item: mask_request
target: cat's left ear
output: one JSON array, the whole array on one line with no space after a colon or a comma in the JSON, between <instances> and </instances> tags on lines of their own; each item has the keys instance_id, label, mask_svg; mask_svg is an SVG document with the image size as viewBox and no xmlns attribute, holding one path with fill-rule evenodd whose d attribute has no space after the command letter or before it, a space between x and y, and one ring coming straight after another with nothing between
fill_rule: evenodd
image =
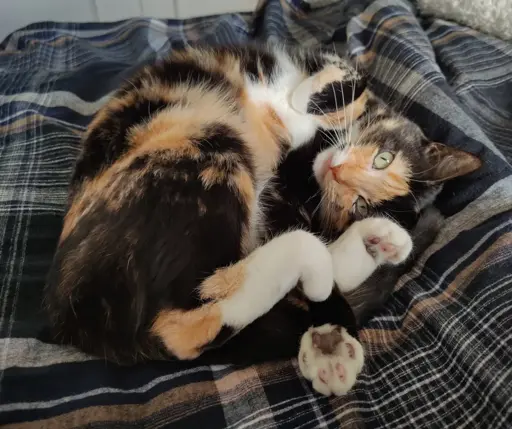
<instances>
[{"instance_id":1,"label":"cat's left ear","mask_svg":"<svg viewBox=\"0 0 512 429\"><path fill-rule=\"evenodd\" d=\"M354 78L350 71L331 64L326 66L316 73L303 81L298 86L292 93L290 102L293 108L299 112L309 114L321 116L333 113L341 113L352 103L358 105L359 116L364 110L366 102L365 91L367 87L367 82L363 75L359 74Z\"/></svg>"},{"instance_id":2,"label":"cat's left ear","mask_svg":"<svg viewBox=\"0 0 512 429\"><path fill-rule=\"evenodd\" d=\"M480 168L482 164L481 160L473 154L436 142L428 142L424 147L425 153L432 167L428 173L429 180L438 182L447 180L462 176L473 172Z\"/></svg>"}]
</instances>

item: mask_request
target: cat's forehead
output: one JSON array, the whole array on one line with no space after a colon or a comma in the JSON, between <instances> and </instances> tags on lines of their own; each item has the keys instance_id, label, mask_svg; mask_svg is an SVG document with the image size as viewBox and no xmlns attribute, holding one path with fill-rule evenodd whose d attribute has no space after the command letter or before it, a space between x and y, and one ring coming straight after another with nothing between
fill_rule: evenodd
<instances>
[{"instance_id":1,"label":"cat's forehead","mask_svg":"<svg viewBox=\"0 0 512 429\"><path fill-rule=\"evenodd\" d=\"M362 144L370 143L377 145L383 149L394 151L404 151L408 152L412 149L417 149L425 139L424 135L419 127L404 116L394 115L381 115L362 122L359 127L359 139Z\"/></svg>"}]
</instances>

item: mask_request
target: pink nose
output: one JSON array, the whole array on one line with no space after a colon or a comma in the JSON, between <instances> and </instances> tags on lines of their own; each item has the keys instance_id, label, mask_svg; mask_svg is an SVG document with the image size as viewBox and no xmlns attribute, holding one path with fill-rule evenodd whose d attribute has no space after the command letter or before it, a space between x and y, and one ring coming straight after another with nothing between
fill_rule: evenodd
<instances>
[{"instance_id":1,"label":"pink nose","mask_svg":"<svg viewBox=\"0 0 512 429\"><path fill-rule=\"evenodd\" d=\"M329 170L334 174L332 175L336 176L336 173L342 168L342 164L333 166L330 162L329 164Z\"/></svg>"},{"instance_id":2,"label":"pink nose","mask_svg":"<svg viewBox=\"0 0 512 429\"><path fill-rule=\"evenodd\" d=\"M329 171L331 171L333 178L338 184L347 186L347 183L343 180L342 180L340 176L340 172L343 168L343 164L340 164L335 166L329 165Z\"/></svg>"}]
</instances>

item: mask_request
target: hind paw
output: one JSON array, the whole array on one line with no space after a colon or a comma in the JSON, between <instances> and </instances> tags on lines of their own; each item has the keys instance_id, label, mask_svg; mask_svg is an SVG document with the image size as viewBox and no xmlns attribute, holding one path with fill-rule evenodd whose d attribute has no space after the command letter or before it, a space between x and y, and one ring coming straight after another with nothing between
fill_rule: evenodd
<instances>
[{"instance_id":1,"label":"hind paw","mask_svg":"<svg viewBox=\"0 0 512 429\"><path fill-rule=\"evenodd\" d=\"M358 375L362 370L364 362L363 346L342 327L327 324L319 327L312 327L302 336L298 359L300 371L305 378L311 381L314 389L318 392L327 396L332 395L339 396L348 392L354 385Z\"/></svg>"}]
</instances>

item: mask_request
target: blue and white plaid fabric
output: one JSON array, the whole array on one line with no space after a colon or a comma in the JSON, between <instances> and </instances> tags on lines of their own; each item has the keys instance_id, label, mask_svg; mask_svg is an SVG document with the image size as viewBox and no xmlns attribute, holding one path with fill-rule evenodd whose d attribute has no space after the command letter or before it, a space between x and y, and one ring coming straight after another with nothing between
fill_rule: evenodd
<instances>
[{"instance_id":1,"label":"blue and white plaid fabric","mask_svg":"<svg viewBox=\"0 0 512 429\"><path fill-rule=\"evenodd\" d=\"M321 2L328 5L316 8L303 1L264 0L254 15L228 15L182 21L136 19L110 24L36 24L12 34L0 47L0 425L19 428L130 427L237 428L246 429L342 427L393 428L512 428L512 169L505 156L512 156L512 45L448 22L418 18L411 4L398 0ZM361 333L369 359L353 393L341 398L324 398L314 393L308 383L299 377L296 362L263 365L242 370L229 367L159 362L128 369L110 365L71 349L44 342L45 318L40 309L44 282L61 227L67 186L83 130L111 91L142 63L167 54L172 49L190 42L237 43L252 40L296 43L309 46L334 43L339 51L346 48L371 75L375 91L420 124L430 138L478 153L485 162L480 173L449 183L436 203L447 219L439 238L400 281L391 300Z\"/></svg>"}]
</instances>

